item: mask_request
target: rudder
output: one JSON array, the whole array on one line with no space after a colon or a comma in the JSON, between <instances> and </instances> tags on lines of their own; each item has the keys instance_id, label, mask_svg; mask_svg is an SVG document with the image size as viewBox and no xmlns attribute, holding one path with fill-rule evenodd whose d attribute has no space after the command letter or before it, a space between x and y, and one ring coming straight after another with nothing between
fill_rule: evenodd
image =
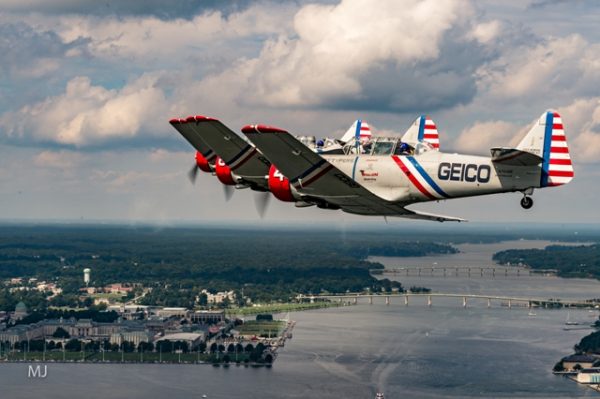
<instances>
[{"instance_id":1,"label":"rudder","mask_svg":"<svg viewBox=\"0 0 600 399\"><path fill-rule=\"evenodd\" d=\"M547 111L541 115L537 122L519 144L516 148L539 156L543 159L540 181L540 187L555 186L566 184L570 182L574 176L574 172L567 143L561 116L557 112L551 111Z\"/></svg>"}]
</instances>

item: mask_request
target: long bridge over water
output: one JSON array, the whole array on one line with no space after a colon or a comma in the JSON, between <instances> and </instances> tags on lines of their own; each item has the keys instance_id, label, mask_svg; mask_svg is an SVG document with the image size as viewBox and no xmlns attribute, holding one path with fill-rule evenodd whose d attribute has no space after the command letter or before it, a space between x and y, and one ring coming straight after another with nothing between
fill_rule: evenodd
<instances>
[{"instance_id":1,"label":"long bridge over water","mask_svg":"<svg viewBox=\"0 0 600 399\"><path fill-rule=\"evenodd\" d=\"M495 277L505 276L503 277L514 276L521 277L534 275L549 275L553 276L557 274L557 269L529 269L521 267L507 266L501 266L496 265L492 266L430 266L408 267L397 267L381 269L370 269L371 274L388 274L408 276L447 277L457 276L478 277Z\"/></svg>"},{"instance_id":2,"label":"long bridge over water","mask_svg":"<svg viewBox=\"0 0 600 399\"><path fill-rule=\"evenodd\" d=\"M378 294L358 293L328 294L304 295L299 295L295 298L300 301L307 301L314 302L318 300L328 300L356 304L360 301L365 300L370 304L374 304L374 300L382 301L387 305L394 303L399 303L408 306L412 299L421 298L426 299L427 306L432 306L434 298L456 298L462 301L462 306L467 307L468 302L472 300L487 301L487 308L491 307L493 302L500 302L500 304L510 308L514 306L518 306L530 308L534 307L551 308L573 307L588 308L600 308L600 302L587 300L553 299L526 297L473 294L445 293L421 293L404 292L400 293L382 293Z\"/></svg>"}]
</instances>

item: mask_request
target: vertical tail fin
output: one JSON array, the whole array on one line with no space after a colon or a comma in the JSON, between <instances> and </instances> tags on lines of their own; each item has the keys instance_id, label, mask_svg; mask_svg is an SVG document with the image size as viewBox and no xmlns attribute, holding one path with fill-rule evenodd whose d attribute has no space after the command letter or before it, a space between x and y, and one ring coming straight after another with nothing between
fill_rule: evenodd
<instances>
[{"instance_id":1,"label":"vertical tail fin","mask_svg":"<svg viewBox=\"0 0 600 399\"><path fill-rule=\"evenodd\" d=\"M418 117L407 131L402 138L402 141L407 143L414 147L418 142L428 142L434 149L439 151L440 146L439 135L435 122L428 116L423 115Z\"/></svg>"},{"instance_id":2,"label":"vertical tail fin","mask_svg":"<svg viewBox=\"0 0 600 399\"><path fill-rule=\"evenodd\" d=\"M372 135L371 130L369 125L366 121L358 119L354 122L342 137L340 140L347 143L354 138L356 138L356 141L362 143L366 142L370 140Z\"/></svg>"},{"instance_id":3,"label":"vertical tail fin","mask_svg":"<svg viewBox=\"0 0 600 399\"><path fill-rule=\"evenodd\" d=\"M574 172L565 135L561 116L557 112L547 111L542 114L536 123L518 145L517 149L535 154L543 158L540 187L563 185L571 181L574 176Z\"/></svg>"}]
</instances>

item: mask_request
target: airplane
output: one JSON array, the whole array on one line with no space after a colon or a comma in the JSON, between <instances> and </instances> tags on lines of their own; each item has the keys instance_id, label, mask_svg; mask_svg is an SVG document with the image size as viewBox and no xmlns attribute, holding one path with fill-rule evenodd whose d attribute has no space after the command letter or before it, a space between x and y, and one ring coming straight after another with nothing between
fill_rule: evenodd
<instances>
[{"instance_id":1,"label":"airplane","mask_svg":"<svg viewBox=\"0 0 600 399\"><path fill-rule=\"evenodd\" d=\"M361 141L359 126L354 137L343 144L342 153L320 153L309 147L285 130L268 125L246 125L241 130L253 144L252 148L270 163L266 187L276 198L302 206L315 205L324 209L338 209L351 214L378 216L390 216L437 221L466 221L461 218L426 213L405 208L415 203L509 192L523 192L521 206L527 210L533 206L532 196L534 189L563 185L573 180L574 172L560 115L554 111L545 111L515 148L497 147L491 149L491 157L445 153L440 151L438 130L432 120L421 115L402 137L378 137ZM193 117L195 134L203 139L209 136L209 132L221 129L225 126L216 119L205 117ZM220 150L211 146L207 139L207 143L217 154ZM225 163L235 165L235 160Z\"/></svg>"}]
</instances>

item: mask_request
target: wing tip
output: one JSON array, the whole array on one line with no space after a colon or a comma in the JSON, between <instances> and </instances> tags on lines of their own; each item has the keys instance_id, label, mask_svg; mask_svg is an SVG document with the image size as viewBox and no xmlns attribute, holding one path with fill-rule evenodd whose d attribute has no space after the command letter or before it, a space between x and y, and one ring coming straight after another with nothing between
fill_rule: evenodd
<instances>
[{"instance_id":1,"label":"wing tip","mask_svg":"<svg viewBox=\"0 0 600 399\"><path fill-rule=\"evenodd\" d=\"M211 117L200 115L191 115L193 116L189 116L186 118L173 118L169 120L169 123L173 125L180 124L190 123L194 122L211 121L218 121L218 119Z\"/></svg>"},{"instance_id":2,"label":"wing tip","mask_svg":"<svg viewBox=\"0 0 600 399\"><path fill-rule=\"evenodd\" d=\"M285 130L274 126L266 125L259 124L257 125L246 125L242 127L241 131L246 134L251 133L289 133Z\"/></svg>"}]
</instances>

